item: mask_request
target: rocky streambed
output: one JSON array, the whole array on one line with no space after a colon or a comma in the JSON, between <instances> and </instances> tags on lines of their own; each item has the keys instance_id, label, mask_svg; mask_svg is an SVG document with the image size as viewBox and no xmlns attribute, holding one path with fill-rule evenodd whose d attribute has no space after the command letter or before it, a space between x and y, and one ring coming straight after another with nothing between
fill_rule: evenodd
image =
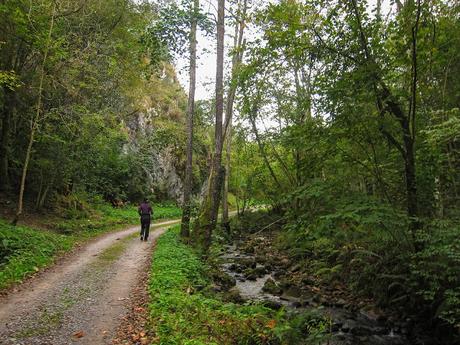
<instances>
[{"instance_id":1,"label":"rocky streambed","mask_svg":"<svg viewBox=\"0 0 460 345\"><path fill-rule=\"evenodd\" d=\"M284 307L288 313L315 313L329 320L329 330L331 338L326 344L335 345L403 345L415 344L431 345L440 344L434 339L430 338L414 337L411 320L399 321L385 314L370 303L355 303L343 298L339 288L331 287L329 292L321 291L308 276L302 274L302 265L293 265L287 257L273 249L271 243L273 238L260 236L231 245L226 245L220 259L220 268L228 275L234 278L235 286L229 291L242 300L247 301L262 302L270 308L277 309Z\"/></svg>"}]
</instances>

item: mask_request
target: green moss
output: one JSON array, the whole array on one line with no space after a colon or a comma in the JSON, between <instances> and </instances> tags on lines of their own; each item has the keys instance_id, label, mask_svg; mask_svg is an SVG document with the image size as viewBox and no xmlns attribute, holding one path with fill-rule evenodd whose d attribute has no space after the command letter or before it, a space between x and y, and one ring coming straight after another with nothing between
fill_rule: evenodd
<instances>
[{"instance_id":1,"label":"green moss","mask_svg":"<svg viewBox=\"0 0 460 345\"><path fill-rule=\"evenodd\" d=\"M126 241L120 241L103 251L99 256L97 261L98 263L103 262L110 263L118 259L125 249L126 247Z\"/></svg>"},{"instance_id":2,"label":"green moss","mask_svg":"<svg viewBox=\"0 0 460 345\"><path fill-rule=\"evenodd\" d=\"M14 336L18 338L26 338L36 336L45 335L49 333L52 329L60 325L62 321L63 317L63 313L61 310L51 311L44 310L40 316L39 322L34 326L26 327Z\"/></svg>"}]
</instances>

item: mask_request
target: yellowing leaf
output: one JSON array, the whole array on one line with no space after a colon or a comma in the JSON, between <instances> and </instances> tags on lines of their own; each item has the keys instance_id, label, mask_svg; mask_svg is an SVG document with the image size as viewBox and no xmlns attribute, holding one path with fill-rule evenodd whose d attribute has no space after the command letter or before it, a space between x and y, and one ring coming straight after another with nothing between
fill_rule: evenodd
<instances>
[{"instance_id":1,"label":"yellowing leaf","mask_svg":"<svg viewBox=\"0 0 460 345\"><path fill-rule=\"evenodd\" d=\"M276 324L276 320L273 319L269 321L266 326L271 329L275 328Z\"/></svg>"}]
</instances>

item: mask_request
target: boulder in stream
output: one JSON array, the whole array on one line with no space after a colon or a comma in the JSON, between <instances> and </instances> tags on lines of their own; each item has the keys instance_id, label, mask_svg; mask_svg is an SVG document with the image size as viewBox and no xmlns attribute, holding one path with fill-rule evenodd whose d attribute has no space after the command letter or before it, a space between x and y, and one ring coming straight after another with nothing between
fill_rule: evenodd
<instances>
[{"instance_id":1,"label":"boulder in stream","mask_svg":"<svg viewBox=\"0 0 460 345\"><path fill-rule=\"evenodd\" d=\"M291 286L285 291L285 295L288 296L296 298L300 298L302 294L302 293L301 289L295 286Z\"/></svg>"},{"instance_id":2,"label":"boulder in stream","mask_svg":"<svg viewBox=\"0 0 460 345\"><path fill-rule=\"evenodd\" d=\"M238 261L238 263L241 267L246 268L256 268L257 264L255 260L256 259L250 258L240 258Z\"/></svg>"},{"instance_id":3,"label":"boulder in stream","mask_svg":"<svg viewBox=\"0 0 460 345\"><path fill-rule=\"evenodd\" d=\"M262 290L267 293L275 295L280 295L284 292L283 291L279 285L271 278L268 278L263 287Z\"/></svg>"},{"instance_id":4,"label":"boulder in stream","mask_svg":"<svg viewBox=\"0 0 460 345\"><path fill-rule=\"evenodd\" d=\"M255 258L256 262L260 264L265 264L267 261L267 257L264 255L256 255Z\"/></svg>"},{"instance_id":5,"label":"boulder in stream","mask_svg":"<svg viewBox=\"0 0 460 345\"><path fill-rule=\"evenodd\" d=\"M246 301L242 298L238 289L234 287L227 291L223 296L223 298L225 301L234 303L241 304L245 302Z\"/></svg>"},{"instance_id":6,"label":"boulder in stream","mask_svg":"<svg viewBox=\"0 0 460 345\"><path fill-rule=\"evenodd\" d=\"M249 268L245 270L244 270L243 274L246 279L252 281L253 281L257 280L258 276L254 269Z\"/></svg>"},{"instance_id":7,"label":"boulder in stream","mask_svg":"<svg viewBox=\"0 0 460 345\"><path fill-rule=\"evenodd\" d=\"M265 306L271 309L275 310L279 310L283 306L280 302L272 300L267 300L263 302L264 306Z\"/></svg>"},{"instance_id":8,"label":"boulder in stream","mask_svg":"<svg viewBox=\"0 0 460 345\"><path fill-rule=\"evenodd\" d=\"M302 267L301 264L296 264L292 266L289 270L291 272L295 272L299 271Z\"/></svg>"},{"instance_id":9,"label":"boulder in stream","mask_svg":"<svg viewBox=\"0 0 460 345\"><path fill-rule=\"evenodd\" d=\"M221 286L225 290L227 290L236 285L236 279L231 276L220 270L217 269L212 271L212 278L215 283Z\"/></svg>"}]
</instances>

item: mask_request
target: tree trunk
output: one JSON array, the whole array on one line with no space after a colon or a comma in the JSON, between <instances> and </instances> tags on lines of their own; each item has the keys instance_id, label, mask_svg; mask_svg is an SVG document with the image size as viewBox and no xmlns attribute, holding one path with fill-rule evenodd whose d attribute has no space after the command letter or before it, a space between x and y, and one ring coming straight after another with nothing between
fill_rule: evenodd
<instances>
[{"instance_id":1,"label":"tree trunk","mask_svg":"<svg viewBox=\"0 0 460 345\"><path fill-rule=\"evenodd\" d=\"M199 8L199 0L194 0L193 11L193 16L191 24L190 41L190 70L189 93L187 111L187 123L186 127L187 132L186 165L184 187L183 207L181 229L181 236L187 239L190 235L191 192L192 190L192 169L193 147L193 124L195 104L196 72L196 59L197 43L196 39L197 23L197 15Z\"/></svg>"},{"instance_id":2,"label":"tree trunk","mask_svg":"<svg viewBox=\"0 0 460 345\"><path fill-rule=\"evenodd\" d=\"M228 196L229 188L229 183L231 160L231 142L232 126L231 119L227 130L226 139L226 152L225 171L225 175L223 192L222 201L222 224L229 234L230 233L229 214Z\"/></svg>"},{"instance_id":3,"label":"tree trunk","mask_svg":"<svg viewBox=\"0 0 460 345\"><path fill-rule=\"evenodd\" d=\"M258 145L259 151L264 161L264 162L268 169L272 178L276 185L281 191L282 187L269 161L266 153L264 144L260 138L257 128L255 120L256 118L258 104L258 100L255 100L252 106L251 113L250 115L249 113L249 119L251 123L252 129L256 139L256 141Z\"/></svg>"},{"instance_id":4,"label":"tree trunk","mask_svg":"<svg viewBox=\"0 0 460 345\"><path fill-rule=\"evenodd\" d=\"M216 75L216 107L215 130L215 146L208 183L208 190L202 204L200 214L194 225L194 240L196 244L203 253L207 254L210 246L212 233L216 226L224 171L221 164L223 141L223 128L222 124L223 112L223 74L224 52L224 38L225 28L224 26L225 0L218 0L217 33L217 52Z\"/></svg>"},{"instance_id":5,"label":"tree trunk","mask_svg":"<svg viewBox=\"0 0 460 345\"><path fill-rule=\"evenodd\" d=\"M415 240L415 232L420 226L418 218L419 214L418 209L417 186L416 179L416 171L414 147L414 142L413 138L409 137L408 134L404 132L404 145L406 154L405 163L405 178L406 182L407 204L407 211L408 215L411 219L411 228L412 234ZM410 130L406 129L407 132Z\"/></svg>"},{"instance_id":6,"label":"tree trunk","mask_svg":"<svg viewBox=\"0 0 460 345\"><path fill-rule=\"evenodd\" d=\"M35 115L32 119L30 136L23 168L20 186L18 201L17 211L14 219L12 223L14 225L16 225L23 211L23 199L28 168L32 151L32 147L35 139L35 135L38 128L41 116L42 110L43 86L45 74L45 66L47 59L51 42L51 38L53 30L56 10L56 2L54 2L53 9L51 17L47 40L44 53L40 71L40 79L38 91L38 95Z\"/></svg>"},{"instance_id":7,"label":"tree trunk","mask_svg":"<svg viewBox=\"0 0 460 345\"><path fill-rule=\"evenodd\" d=\"M5 191L10 188L9 173L10 140L11 134L11 124L14 111L15 113L16 101L16 95L14 91L4 88L5 101L3 114L2 125L2 135L0 145L0 190Z\"/></svg>"},{"instance_id":8,"label":"tree trunk","mask_svg":"<svg viewBox=\"0 0 460 345\"><path fill-rule=\"evenodd\" d=\"M242 6L240 1L238 4L238 9L239 23L236 23L235 27L234 46L235 51L232 60L232 69L231 80L227 98L226 115L224 127L224 136L226 143L226 157L225 176L222 201L222 223L229 233L230 229L229 222L228 192L229 188L230 169L231 151L231 132L233 112L233 106L237 87L236 76L243 57L243 38L247 5L247 0L244 0Z\"/></svg>"},{"instance_id":9,"label":"tree trunk","mask_svg":"<svg viewBox=\"0 0 460 345\"><path fill-rule=\"evenodd\" d=\"M403 108L379 74L379 71L373 71L370 76L374 81L374 90L376 94L377 102L377 106L382 116L385 112L389 112L398 122L401 128L402 134L402 145L388 132L382 126L380 130L387 138L391 144L399 150L404 160L405 166L405 174L407 215L410 217L410 229L413 240L415 241L417 231L420 227L417 193L415 147L414 147L416 135L415 131L416 111L417 89L417 37L421 12L421 2L418 0L416 6L416 15L415 22L411 29L411 81L409 110L407 114L403 111ZM364 31L361 23L361 19L356 0L352 0L351 5L357 19L361 45L365 53L366 62L375 65L374 60L368 47ZM402 8L402 3L397 1L399 12ZM415 3L408 3L407 6L413 6ZM414 241L414 246L417 251L417 245Z\"/></svg>"}]
</instances>

